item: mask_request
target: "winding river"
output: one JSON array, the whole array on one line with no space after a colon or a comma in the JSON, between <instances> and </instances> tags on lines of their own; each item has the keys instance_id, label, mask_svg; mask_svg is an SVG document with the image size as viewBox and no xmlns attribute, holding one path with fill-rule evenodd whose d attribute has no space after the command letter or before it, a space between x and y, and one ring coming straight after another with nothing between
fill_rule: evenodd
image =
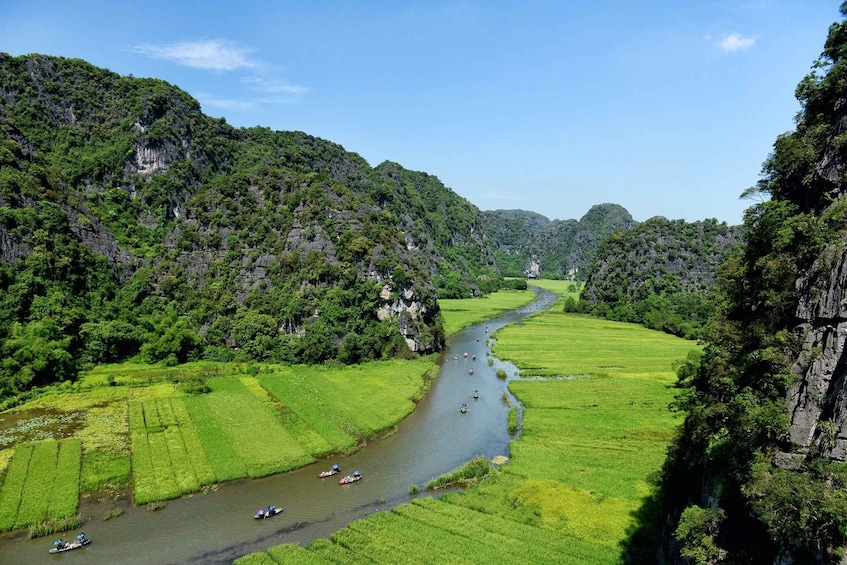
<instances>
[{"instance_id":1,"label":"winding river","mask_svg":"<svg viewBox=\"0 0 847 565\"><path fill-rule=\"evenodd\" d=\"M508 380L496 379L496 369L504 369L511 379L517 372L513 365L497 360L488 366L492 341L489 334L551 304L556 296L542 289L536 302L480 325L470 327L452 336L439 360L441 369L428 394L418 405L413 413L399 424L397 432L383 439L373 440L352 455L332 457L298 470L255 480L246 479L222 484L216 492L199 494L168 502L164 508L154 513L126 502L121 516L104 521L103 517L115 504L84 500L79 508L84 521L82 529L93 542L83 549L56 555L47 554L54 537L28 540L26 530L0 534L0 563L147 564L228 564L241 555L284 543L308 544L376 511L389 509L410 499L410 485L421 487L429 480L459 466L478 454L489 458L508 454L507 414L509 407L504 398L516 402L507 389ZM339 464L344 474L360 469L364 479L351 485L338 485L338 476L320 479L316 476L334 463ZM252 519L256 509L272 504L285 508L283 513L262 522ZM469 405L467 413L460 413L462 403ZM75 531L61 537L72 538Z\"/></svg>"}]
</instances>

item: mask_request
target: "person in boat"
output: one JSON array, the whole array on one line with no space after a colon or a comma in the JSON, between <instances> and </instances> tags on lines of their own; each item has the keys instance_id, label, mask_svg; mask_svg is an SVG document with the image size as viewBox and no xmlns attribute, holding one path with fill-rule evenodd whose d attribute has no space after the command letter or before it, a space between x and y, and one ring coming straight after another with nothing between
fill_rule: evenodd
<instances>
[{"instance_id":1,"label":"person in boat","mask_svg":"<svg viewBox=\"0 0 847 565\"><path fill-rule=\"evenodd\" d=\"M275 509L276 511L275 505L269 505L268 508L268 515L271 516L275 514Z\"/></svg>"},{"instance_id":2,"label":"person in boat","mask_svg":"<svg viewBox=\"0 0 847 565\"><path fill-rule=\"evenodd\" d=\"M479 397L478 391L475 391L473 395L473 399L474 397L475 399Z\"/></svg>"},{"instance_id":3,"label":"person in boat","mask_svg":"<svg viewBox=\"0 0 847 565\"><path fill-rule=\"evenodd\" d=\"M259 518L264 518L265 516L265 511L263 508L259 508L257 512L257 516L261 517Z\"/></svg>"}]
</instances>

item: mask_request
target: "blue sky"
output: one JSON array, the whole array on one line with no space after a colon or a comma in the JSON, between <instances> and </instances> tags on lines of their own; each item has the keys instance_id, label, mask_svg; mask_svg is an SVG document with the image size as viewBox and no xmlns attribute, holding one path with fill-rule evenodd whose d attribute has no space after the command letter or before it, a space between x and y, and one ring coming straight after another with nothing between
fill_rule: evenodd
<instances>
[{"instance_id":1,"label":"blue sky","mask_svg":"<svg viewBox=\"0 0 847 565\"><path fill-rule=\"evenodd\" d=\"M142 3L91 1L0 0L0 51L16 55L38 53L83 59L124 75L161 78L184 89L200 101L204 112L238 127L263 126L276 130L298 130L339 143L375 166L386 159L432 175L483 210L520 208L537 212L551 219L579 219L592 205L611 201L626 207L637 221L657 215L690 220L713 218L736 225L751 202L738 199L741 191L755 184L776 136L792 129L798 106L793 90L821 52L829 24L840 19L838 0L677 0L352 2L222 1L146 0Z\"/></svg>"}]
</instances>

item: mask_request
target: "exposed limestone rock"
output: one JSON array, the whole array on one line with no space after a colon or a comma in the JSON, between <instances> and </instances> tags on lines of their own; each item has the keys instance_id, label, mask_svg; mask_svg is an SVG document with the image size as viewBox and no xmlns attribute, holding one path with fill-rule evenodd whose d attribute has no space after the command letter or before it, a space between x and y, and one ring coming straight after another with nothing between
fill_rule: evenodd
<instances>
[{"instance_id":1,"label":"exposed limestone rock","mask_svg":"<svg viewBox=\"0 0 847 565\"><path fill-rule=\"evenodd\" d=\"M801 298L797 308L798 326L796 330L804 339L802 351L791 368L800 377L788 390L787 401L791 419L790 437L793 443L805 450L815 442L820 442L823 453L835 459L847 460L847 390L845 386L845 371L847 367L847 358L844 347L847 340L847 242L826 250L808 275L798 280L797 287ZM821 422L832 421L822 433Z\"/></svg>"}]
</instances>

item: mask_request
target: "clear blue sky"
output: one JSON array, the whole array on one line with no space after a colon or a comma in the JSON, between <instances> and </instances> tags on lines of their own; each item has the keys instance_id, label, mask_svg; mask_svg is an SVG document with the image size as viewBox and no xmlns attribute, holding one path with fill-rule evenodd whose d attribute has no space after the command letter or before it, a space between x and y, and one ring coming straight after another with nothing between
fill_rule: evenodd
<instances>
[{"instance_id":1,"label":"clear blue sky","mask_svg":"<svg viewBox=\"0 0 847 565\"><path fill-rule=\"evenodd\" d=\"M387 159L433 175L483 210L518 208L538 212L552 219L580 218L593 204L620 203L640 222L654 215L691 220L714 218L736 225L751 202L739 200L739 193L756 182L777 135L791 129L799 106L792 93L821 52L829 24L840 19L839 0L637 0L365 2L215 1L88 1L0 0L0 51L16 55L38 53L83 59L124 75L161 78L180 87L199 100L204 112L239 127L259 125L278 130L299 130L339 143L375 165Z\"/></svg>"}]
</instances>

